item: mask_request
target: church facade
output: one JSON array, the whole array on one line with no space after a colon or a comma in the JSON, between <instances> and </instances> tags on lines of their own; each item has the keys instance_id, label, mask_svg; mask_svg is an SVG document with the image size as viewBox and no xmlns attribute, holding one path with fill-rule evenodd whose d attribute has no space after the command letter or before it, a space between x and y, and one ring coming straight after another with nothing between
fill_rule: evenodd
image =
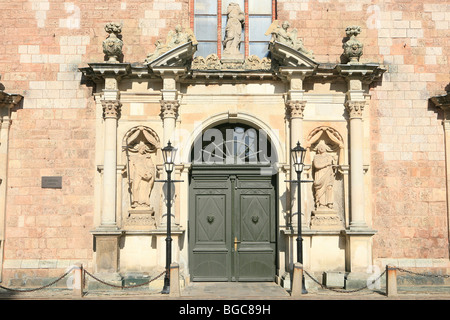
<instances>
[{"instance_id":1,"label":"church facade","mask_svg":"<svg viewBox=\"0 0 450 320\"><path fill-rule=\"evenodd\" d=\"M12 21L4 18L4 43L2 53L0 205L1 284L23 286L46 281L78 263L108 282L120 284L135 278L152 277L164 271L166 261L167 207L170 202L171 260L178 263L183 281L274 281L289 289L294 263L298 262L299 225L304 269L325 281L330 276L340 278L343 287L357 286L384 269L387 264L430 272L449 273L449 151L448 143L449 27L449 5L431 0L408 6L392 1L354 1L192 0L85 2L8 1L4 16L21 8ZM175 182L169 185L161 150L170 144L177 149L172 177ZM307 152L301 174L297 172L291 150L300 145Z\"/></svg>"}]
</instances>

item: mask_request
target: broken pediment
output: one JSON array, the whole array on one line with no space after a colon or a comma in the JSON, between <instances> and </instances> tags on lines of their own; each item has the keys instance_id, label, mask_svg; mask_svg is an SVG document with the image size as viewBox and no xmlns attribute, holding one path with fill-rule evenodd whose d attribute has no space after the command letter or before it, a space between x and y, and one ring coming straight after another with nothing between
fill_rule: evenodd
<instances>
[{"instance_id":1,"label":"broken pediment","mask_svg":"<svg viewBox=\"0 0 450 320\"><path fill-rule=\"evenodd\" d=\"M273 59L277 60L280 66L293 67L307 67L313 69L315 69L320 65L305 54L305 53L298 51L291 47L276 41L274 41L269 44L269 50Z\"/></svg>"},{"instance_id":2,"label":"broken pediment","mask_svg":"<svg viewBox=\"0 0 450 320\"><path fill-rule=\"evenodd\" d=\"M190 41L174 48L166 52L159 56L155 59L151 61L147 59L146 63L149 67L153 68L158 67L182 67L187 65L191 63L193 56L197 49L197 45Z\"/></svg>"}]
</instances>

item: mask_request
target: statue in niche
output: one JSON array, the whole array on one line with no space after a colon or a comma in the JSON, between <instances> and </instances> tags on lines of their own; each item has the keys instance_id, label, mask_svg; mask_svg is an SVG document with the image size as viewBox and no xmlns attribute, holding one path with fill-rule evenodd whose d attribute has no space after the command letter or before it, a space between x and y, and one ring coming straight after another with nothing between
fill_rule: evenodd
<instances>
[{"instance_id":1,"label":"statue in niche","mask_svg":"<svg viewBox=\"0 0 450 320\"><path fill-rule=\"evenodd\" d=\"M239 52L243 25L245 20L245 16L239 5L239 4L231 2L227 9L227 18L228 16L225 32L225 38L223 42L223 48L224 46L223 55L224 58L239 59L243 59L243 55Z\"/></svg>"},{"instance_id":2,"label":"statue in niche","mask_svg":"<svg viewBox=\"0 0 450 320\"><path fill-rule=\"evenodd\" d=\"M155 166L151 158L151 149L142 141L141 141L133 147L135 148L130 149L131 154L130 159L130 178L132 194L132 201L131 206L132 208L141 207L150 207L150 194L153 188L155 177Z\"/></svg>"},{"instance_id":3,"label":"statue in niche","mask_svg":"<svg viewBox=\"0 0 450 320\"><path fill-rule=\"evenodd\" d=\"M313 186L316 210L332 210L334 202L333 191L333 187L335 179L335 168L337 164L337 155L333 154L331 149L322 139L315 148L316 154L313 161L314 177L314 181Z\"/></svg>"},{"instance_id":4,"label":"statue in niche","mask_svg":"<svg viewBox=\"0 0 450 320\"><path fill-rule=\"evenodd\" d=\"M280 27L277 20L272 23L265 35L272 34L271 42L275 42L275 41L279 42L296 50L303 53L311 58L313 56L313 52L306 49L303 44L302 40L298 38L298 32L296 28L289 30L290 24L288 21L284 21Z\"/></svg>"},{"instance_id":5,"label":"statue in niche","mask_svg":"<svg viewBox=\"0 0 450 320\"><path fill-rule=\"evenodd\" d=\"M156 172L156 168L152 159L152 154L156 152L159 143L154 133L148 128L141 126L132 130L127 139L127 144L126 149L128 160L128 175L129 189L131 194L130 201L131 208L147 209L151 209L150 197L154 184Z\"/></svg>"}]
</instances>

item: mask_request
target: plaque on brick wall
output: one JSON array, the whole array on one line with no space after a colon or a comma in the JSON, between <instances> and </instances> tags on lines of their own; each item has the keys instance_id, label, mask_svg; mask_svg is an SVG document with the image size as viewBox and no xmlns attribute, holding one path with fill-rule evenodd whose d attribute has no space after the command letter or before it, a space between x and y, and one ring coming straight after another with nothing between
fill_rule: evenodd
<instances>
[{"instance_id":1,"label":"plaque on brick wall","mask_svg":"<svg viewBox=\"0 0 450 320\"><path fill-rule=\"evenodd\" d=\"M58 189L62 189L62 177L60 176L42 176L41 187L42 188Z\"/></svg>"}]
</instances>

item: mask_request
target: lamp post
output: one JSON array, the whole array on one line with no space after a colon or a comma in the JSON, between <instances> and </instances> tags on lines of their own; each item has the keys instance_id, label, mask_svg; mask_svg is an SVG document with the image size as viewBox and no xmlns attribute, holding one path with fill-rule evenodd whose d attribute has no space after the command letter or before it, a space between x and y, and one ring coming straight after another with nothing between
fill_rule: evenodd
<instances>
[{"instance_id":1,"label":"lamp post","mask_svg":"<svg viewBox=\"0 0 450 320\"><path fill-rule=\"evenodd\" d=\"M174 160L176 153L177 149L173 147L169 141L167 146L162 149L162 153L164 161L164 167L167 174L167 226L166 249L166 272L164 280L164 286L161 294L170 294L170 269L172 254L172 248L171 225L171 197L172 199L171 189L172 185L171 174L174 168Z\"/></svg>"},{"instance_id":2,"label":"lamp post","mask_svg":"<svg viewBox=\"0 0 450 320\"><path fill-rule=\"evenodd\" d=\"M299 142L297 142L297 145L291 150L292 162L295 170L297 174L297 179L296 183L298 184L297 188L298 224L298 235L296 240L297 242L297 262L303 264L303 247L302 230L301 207L301 185L302 181L301 178L301 174L304 168L304 159L306 154L306 150L301 146ZM303 294L307 293L304 283L304 275L302 278L302 292Z\"/></svg>"}]
</instances>

